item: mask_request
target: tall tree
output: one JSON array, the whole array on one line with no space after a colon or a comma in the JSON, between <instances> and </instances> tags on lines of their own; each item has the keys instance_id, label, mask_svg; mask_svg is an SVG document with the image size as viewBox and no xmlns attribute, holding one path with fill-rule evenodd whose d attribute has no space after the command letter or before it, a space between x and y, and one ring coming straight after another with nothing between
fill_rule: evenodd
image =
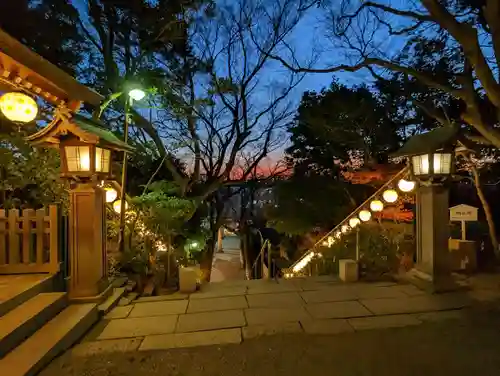
<instances>
[{"instance_id":1,"label":"tall tree","mask_svg":"<svg viewBox=\"0 0 500 376\"><path fill-rule=\"evenodd\" d=\"M372 166L393 150L399 147L401 138L400 123L393 121L385 103L391 95L381 96L374 90L364 86L351 88L334 81L330 87L318 93L306 92L303 97L294 120L289 126L291 137L291 144L286 151L286 158L294 171L289 179L278 184L276 191L277 208L270 207L268 213L271 221L279 230L292 235L303 234L316 229L329 229L342 220L374 190L371 186L352 184L343 178L343 172L363 165Z\"/></svg>"},{"instance_id":2,"label":"tall tree","mask_svg":"<svg viewBox=\"0 0 500 376\"><path fill-rule=\"evenodd\" d=\"M329 89L324 89L320 93L306 92L303 97L294 121L289 128L292 144L287 150L287 154L293 161L295 168L303 168L305 172L314 170L319 173L327 171L332 171L340 164L348 165L370 162L399 147L401 138L399 130L400 125L391 118L384 104L370 88L363 86L350 88L334 81Z\"/></svg>"},{"instance_id":3,"label":"tall tree","mask_svg":"<svg viewBox=\"0 0 500 376\"><path fill-rule=\"evenodd\" d=\"M464 105L460 116L462 121L470 125L488 142L500 148L500 132L497 128L500 110L500 84L498 80L498 63L500 59L500 30L497 26L497 20L500 15L500 3L496 0L471 1L467 0L424 0L398 3L399 6L374 1L344 0L339 5L327 2L325 6L330 17L331 32L338 50L347 52L345 59L341 59L342 63L324 67L314 67L311 62L300 62L296 56L274 55L284 66L298 72L332 73L342 71L355 71L366 69L376 75L383 75L390 71L397 72L415 79L430 89L439 91L462 101ZM426 69L442 62L447 59L453 59L456 63L451 68L446 76L436 74L432 69ZM427 54L425 60L421 59L421 46L432 46L432 54ZM404 47L399 53L393 50L395 45Z\"/></svg>"},{"instance_id":4,"label":"tall tree","mask_svg":"<svg viewBox=\"0 0 500 376\"><path fill-rule=\"evenodd\" d=\"M13 37L29 47L46 59L70 74L81 74L84 68L81 63L86 60L86 56L89 52L89 47L84 37L80 34L77 26L79 17L79 13L70 2L63 0L21 0L17 1L0 1L0 27Z\"/></svg>"}]
</instances>

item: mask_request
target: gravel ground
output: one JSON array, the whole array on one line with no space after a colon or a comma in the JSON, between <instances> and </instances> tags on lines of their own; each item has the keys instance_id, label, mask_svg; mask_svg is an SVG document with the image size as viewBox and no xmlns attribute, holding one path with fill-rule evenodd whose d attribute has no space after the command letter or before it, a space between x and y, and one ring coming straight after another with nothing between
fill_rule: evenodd
<instances>
[{"instance_id":1,"label":"gravel ground","mask_svg":"<svg viewBox=\"0 0 500 376\"><path fill-rule=\"evenodd\" d=\"M314 376L318 375L339 376L430 376L434 375L473 376L500 376L500 312L481 312L463 320L452 320L396 329L372 330L328 336L296 335L269 336L247 341L239 345L216 346L148 352L118 353L82 358L72 357L67 353L52 363L39 376L59 375L74 376L146 376L154 375L171 376Z\"/></svg>"}]
</instances>

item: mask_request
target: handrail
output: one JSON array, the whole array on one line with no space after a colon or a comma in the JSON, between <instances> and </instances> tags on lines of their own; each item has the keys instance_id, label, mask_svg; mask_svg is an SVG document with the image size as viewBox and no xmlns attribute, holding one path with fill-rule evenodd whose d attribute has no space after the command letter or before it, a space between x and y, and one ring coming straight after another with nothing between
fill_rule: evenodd
<instances>
[{"instance_id":1,"label":"handrail","mask_svg":"<svg viewBox=\"0 0 500 376\"><path fill-rule=\"evenodd\" d=\"M317 241L311 248L302 255L302 257L292 264L289 269L291 270L300 262L311 252L320 244L338 229L348 222L349 219L352 218L353 213L355 213L361 210L374 198L379 195L381 191L385 189L393 183L396 179L400 179L409 172L409 166L406 166L383 185L373 194L354 210L343 220L338 224L331 230Z\"/></svg>"},{"instance_id":2,"label":"handrail","mask_svg":"<svg viewBox=\"0 0 500 376\"><path fill-rule=\"evenodd\" d=\"M260 257L262 263L264 252L266 248L269 244L269 239L266 239L264 242L258 255L254 262L254 263L251 269L253 271L255 271L255 268ZM269 265L268 268L270 267Z\"/></svg>"}]
</instances>

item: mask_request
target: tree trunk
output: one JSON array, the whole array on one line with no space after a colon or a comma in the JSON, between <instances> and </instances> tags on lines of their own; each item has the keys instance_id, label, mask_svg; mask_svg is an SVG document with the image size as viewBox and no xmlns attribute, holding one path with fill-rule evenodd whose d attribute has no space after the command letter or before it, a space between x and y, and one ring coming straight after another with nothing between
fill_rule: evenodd
<instances>
[{"instance_id":1,"label":"tree trunk","mask_svg":"<svg viewBox=\"0 0 500 376\"><path fill-rule=\"evenodd\" d=\"M206 243L200 263L200 267L202 274L202 282L210 282L211 272L212 268L213 258L215 251L218 236L218 231L221 226L220 220L224 204L220 200L217 195L212 198L209 204L209 210L210 232L210 236Z\"/></svg>"},{"instance_id":2,"label":"tree trunk","mask_svg":"<svg viewBox=\"0 0 500 376\"><path fill-rule=\"evenodd\" d=\"M479 173L477 169L471 160L471 170L474 178L474 182L476 187L477 193L483 207L488 226L489 234L490 238L493 248L495 254L498 259L499 247L498 240L496 234L496 230L491 209L482 189L480 179Z\"/></svg>"},{"instance_id":3,"label":"tree trunk","mask_svg":"<svg viewBox=\"0 0 500 376\"><path fill-rule=\"evenodd\" d=\"M205 248L200 264L200 268L202 272L202 282L210 282L212 266L213 261L213 257L215 249L215 242L214 240L217 233L213 233L211 238L206 242Z\"/></svg>"}]
</instances>

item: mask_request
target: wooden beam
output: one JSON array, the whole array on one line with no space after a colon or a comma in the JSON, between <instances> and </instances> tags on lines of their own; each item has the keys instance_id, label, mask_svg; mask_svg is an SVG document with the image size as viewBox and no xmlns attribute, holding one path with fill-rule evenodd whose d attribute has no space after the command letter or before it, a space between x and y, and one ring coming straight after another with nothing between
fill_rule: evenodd
<instances>
[{"instance_id":1,"label":"wooden beam","mask_svg":"<svg viewBox=\"0 0 500 376\"><path fill-rule=\"evenodd\" d=\"M103 98L100 94L81 84L68 74L59 68L43 58L0 29L0 64L6 70L13 71L15 68L18 76L29 81L59 98L66 98L67 102L72 101L82 101L95 106L99 106Z\"/></svg>"}]
</instances>

